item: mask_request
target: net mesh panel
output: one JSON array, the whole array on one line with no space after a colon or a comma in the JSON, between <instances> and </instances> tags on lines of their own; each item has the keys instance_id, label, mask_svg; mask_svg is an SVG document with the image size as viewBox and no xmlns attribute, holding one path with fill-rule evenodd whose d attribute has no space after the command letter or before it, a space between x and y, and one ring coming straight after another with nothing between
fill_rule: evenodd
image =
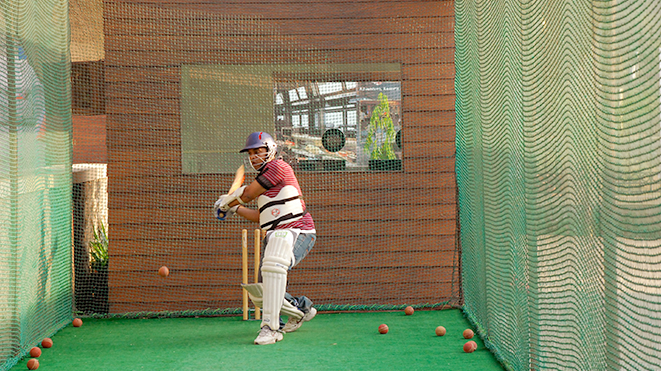
<instances>
[{"instance_id":1,"label":"net mesh panel","mask_svg":"<svg viewBox=\"0 0 661 371\"><path fill-rule=\"evenodd\" d=\"M660 109L661 14L657 1L599 2L489 1L456 1L457 174L459 193L465 311L507 367L514 370L543 369L609 369L658 370L661 335L661 276Z\"/></svg>"},{"instance_id":2,"label":"net mesh panel","mask_svg":"<svg viewBox=\"0 0 661 371\"><path fill-rule=\"evenodd\" d=\"M52 334L68 323L72 316L71 231L71 123L69 85L69 55L67 29L67 5L65 1L45 0L40 2L8 0L0 4L0 369L10 368L33 346L44 337Z\"/></svg>"},{"instance_id":3,"label":"net mesh panel","mask_svg":"<svg viewBox=\"0 0 661 371\"><path fill-rule=\"evenodd\" d=\"M213 203L230 188L235 172L247 156L238 153L250 132L263 131L274 135L283 159L293 167L302 188L304 201L316 224L318 239L310 254L290 272L288 290L294 295L307 295L319 310L384 310L413 305L423 309L458 305L460 298L456 225L454 158L454 6L453 2L219 1L70 1L72 71L75 309L83 315L141 317L241 313L241 230L249 230L248 251L253 251L253 230L259 226L236 216L222 222L214 218ZM156 274L163 265L170 269L167 278ZM252 182L257 172L248 171L245 182Z\"/></svg>"}]
</instances>

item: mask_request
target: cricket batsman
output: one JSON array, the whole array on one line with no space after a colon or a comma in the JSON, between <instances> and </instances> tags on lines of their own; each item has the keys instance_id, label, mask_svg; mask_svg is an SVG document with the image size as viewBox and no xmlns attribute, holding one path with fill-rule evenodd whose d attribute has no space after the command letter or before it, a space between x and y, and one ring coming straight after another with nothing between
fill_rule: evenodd
<instances>
[{"instance_id":1,"label":"cricket batsman","mask_svg":"<svg viewBox=\"0 0 661 371\"><path fill-rule=\"evenodd\" d=\"M247 153L251 166L259 173L251 184L239 188L230 194L222 196L215 202L214 209L217 218L225 220L235 213L246 219L259 223L260 227L267 230L265 241L265 248L261 264L261 283L242 286L247 290L255 306L262 308L263 314L260 331L254 343L259 345L272 344L283 339L283 333L296 331L303 323L312 319L317 312L309 299L303 296L294 297L286 293L288 271L299 263L309 252L316 241L316 232L313 219L306 209L299 184L291 166L280 158L276 158L277 152L277 145L272 136L264 132L254 132L249 135L245 146L239 153ZM247 208L247 204L257 198L257 209ZM280 321L280 314L288 316L287 324Z\"/></svg>"}]
</instances>

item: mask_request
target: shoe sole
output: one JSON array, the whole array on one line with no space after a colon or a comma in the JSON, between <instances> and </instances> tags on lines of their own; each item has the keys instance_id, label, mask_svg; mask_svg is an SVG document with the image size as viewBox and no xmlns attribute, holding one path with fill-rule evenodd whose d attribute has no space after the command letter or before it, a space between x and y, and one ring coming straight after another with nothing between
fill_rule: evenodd
<instances>
[{"instance_id":1,"label":"shoe sole","mask_svg":"<svg viewBox=\"0 0 661 371\"><path fill-rule=\"evenodd\" d=\"M256 341L253 343L256 345L264 345L275 344L275 343L283 340L283 337L277 338L276 336L272 342L268 342L260 343Z\"/></svg>"}]
</instances>

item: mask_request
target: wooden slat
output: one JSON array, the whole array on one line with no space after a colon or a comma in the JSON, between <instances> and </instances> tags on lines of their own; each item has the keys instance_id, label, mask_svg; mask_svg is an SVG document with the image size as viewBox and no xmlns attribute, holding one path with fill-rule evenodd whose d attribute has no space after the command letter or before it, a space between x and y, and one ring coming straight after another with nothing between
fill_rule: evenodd
<instances>
[{"instance_id":1,"label":"wooden slat","mask_svg":"<svg viewBox=\"0 0 661 371\"><path fill-rule=\"evenodd\" d=\"M136 129L126 130L120 130L113 128L107 130L106 136L109 142L113 143L112 148L129 148L139 146L145 147L156 146L163 148L168 148L174 146L179 150L181 139L181 131L179 128L159 129L146 128L142 127L137 127Z\"/></svg>"},{"instance_id":2,"label":"wooden slat","mask_svg":"<svg viewBox=\"0 0 661 371\"><path fill-rule=\"evenodd\" d=\"M219 1L215 0L105 0L106 2L116 4L122 3L139 4L143 5L145 4L170 6L190 3L201 4L224 4L232 1L229 0L223 0ZM242 4L270 4L273 6L278 6L290 4L330 3L345 3L347 0L242 0ZM420 0L354 0L355 3L361 3L365 5L369 5L386 4L394 2L401 3L410 3L415 4L420 2ZM454 3L450 0L433 0L439 3Z\"/></svg>"},{"instance_id":3,"label":"wooden slat","mask_svg":"<svg viewBox=\"0 0 661 371\"><path fill-rule=\"evenodd\" d=\"M330 236L337 236L349 233L355 236L369 236L373 235L388 236L395 238L399 236L420 235L433 235L438 236L455 234L456 224L454 220L411 220L393 219L374 221L368 220L358 223L351 221L316 221L315 225L319 235ZM193 235L205 236L213 234L214 230L212 225L202 224L170 224L164 225L142 224L140 225L112 225L113 233L127 239L149 238L174 239L184 236Z\"/></svg>"},{"instance_id":4,"label":"wooden slat","mask_svg":"<svg viewBox=\"0 0 661 371\"><path fill-rule=\"evenodd\" d=\"M313 255L312 253L301 263L301 267L316 266L316 270L321 270L327 267L334 267L363 269L372 267L380 269L384 268L403 269L407 267L413 268L424 267L431 269L435 267L444 267L453 266L455 262L454 251L420 251L409 249L404 249L397 251L390 251L388 247L382 251L380 246L373 246L372 249L367 248L363 251L355 253L346 253L326 252L326 250L317 250ZM331 283L334 280L330 278Z\"/></svg>"},{"instance_id":5,"label":"wooden slat","mask_svg":"<svg viewBox=\"0 0 661 371\"><path fill-rule=\"evenodd\" d=\"M411 112L416 112L423 111L421 112L436 111L449 111L455 109L455 95L441 95L437 96L420 96L404 97L402 104L402 112L405 114Z\"/></svg>"},{"instance_id":6,"label":"wooden slat","mask_svg":"<svg viewBox=\"0 0 661 371\"><path fill-rule=\"evenodd\" d=\"M180 106L181 104L179 99L142 98L136 99L111 98L107 100L106 108L109 115L116 114L150 114L154 112L160 112L166 115L173 115L180 114ZM455 106L455 95L440 95L438 96L420 96L404 97L402 107L403 115L412 112L447 111L454 110Z\"/></svg>"},{"instance_id":7,"label":"wooden slat","mask_svg":"<svg viewBox=\"0 0 661 371\"><path fill-rule=\"evenodd\" d=\"M106 97L113 99L178 99L181 95L180 85L177 83L167 82L163 83L159 82L139 82L135 83L110 83L105 86ZM433 80L429 79L427 80L406 80L402 81L402 95L407 101L415 97L424 97L424 99L438 99L436 97L441 97L454 96L454 79ZM373 76L368 80L398 80L400 79L386 76ZM365 79L366 73L357 73L357 77ZM337 80L357 80L359 79L345 78L341 78ZM430 70L429 73L435 73ZM298 79L302 76L296 76Z\"/></svg>"},{"instance_id":8,"label":"wooden slat","mask_svg":"<svg viewBox=\"0 0 661 371\"><path fill-rule=\"evenodd\" d=\"M73 163L107 163L106 140L107 140L106 129L106 115L87 116L79 115L72 115L72 130L73 152Z\"/></svg>"},{"instance_id":9,"label":"wooden slat","mask_svg":"<svg viewBox=\"0 0 661 371\"><path fill-rule=\"evenodd\" d=\"M369 48L347 49L301 50L284 53L278 50L245 53L241 50L223 49L216 49L198 51L184 50L160 50L156 51L134 50L110 51L106 53L105 63L107 67L106 81L130 81L139 77L135 70L151 66L159 68L177 68L181 64L252 64L256 63L269 64L299 63L303 64L334 63L454 63L454 45L444 47L439 46L398 49L373 49Z\"/></svg>"},{"instance_id":10,"label":"wooden slat","mask_svg":"<svg viewBox=\"0 0 661 371\"><path fill-rule=\"evenodd\" d=\"M141 174L160 174L169 175L182 174L181 160L156 161L152 160L146 161L132 161L129 159L118 159L116 158L109 162L107 168L109 178L113 176L119 176Z\"/></svg>"},{"instance_id":11,"label":"wooden slat","mask_svg":"<svg viewBox=\"0 0 661 371\"><path fill-rule=\"evenodd\" d=\"M384 71L382 72L376 71L354 72L322 72L324 73L308 72L286 73L277 71L273 73L273 79L276 81L284 81L284 82L305 80L314 81L397 81L401 80L401 72Z\"/></svg>"},{"instance_id":12,"label":"wooden slat","mask_svg":"<svg viewBox=\"0 0 661 371\"><path fill-rule=\"evenodd\" d=\"M437 142L432 146L429 140L425 141L423 140L418 142L405 142L404 147L408 157L410 158L423 157L438 156L449 157L454 156L456 151L454 142Z\"/></svg>"},{"instance_id":13,"label":"wooden slat","mask_svg":"<svg viewBox=\"0 0 661 371\"><path fill-rule=\"evenodd\" d=\"M447 84L453 83L455 70L452 63L454 58L454 48L444 49L432 49L407 49L405 53L387 53L377 52L373 61L360 60L359 55L369 55L369 51L361 49L353 53L338 55L326 53L318 57L325 63L357 63L361 62L392 63L402 63L402 72L405 80L425 80L421 82L409 82L403 81L403 90L405 94L415 86L420 86L421 92L411 92L410 95L420 95L424 92L435 94L440 94L435 89L440 83ZM164 55L158 55L156 66L145 67L141 66L137 57L132 50L127 56L136 57L129 60L123 60L123 65L130 65L130 67L115 66L107 62L105 73L105 81L109 83L123 82L140 83L180 83L180 64L184 62L180 59L171 59ZM260 57L249 53L236 54L245 57L245 61L225 59L217 60L208 51L195 58L191 57L188 63L209 64L240 64L253 62ZM279 61L276 60L272 63L296 61L287 59ZM408 57L412 60L410 64L402 60ZM422 60L424 55L428 55L431 60ZM170 51L175 58L178 52ZM320 61L310 60L311 63ZM333 58L337 58L336 62Z\"/></svg>"},{"instance_id":14,"label":"wooden slat","mask_svg":"<svg viewBox=\"0 0 661 371\"><path fill-rule=\"evenodd\" d=\"M439 63L435 64L406 64L402 66L402 80L425 80L421 83L424 85L428 80L441 79L454 79L455 75L455 71L454 64L448 63Z\"/></svg>"},{"instance_id":15,"label":"wooden slat","mask_svg":"<svg viewBox=\"0 0 661 371\"><path fill-rule=\"evenodd\" d=\"M453 237L447 236L442 237L434 236L440 243L428 244L411 244L416 241L431 238L432 234L418 236L406 236L395 239L381 235L367 236L363 238L356 236L349 246L330 242L332 236L318 236L322 241L319 246L315 245L311 254L298 266L312 270L327 269L329 261L331 266L363 268L372 267L411 267L446 266L453 265L455 247ZM207 251L203 253L196 248L186 249L160 247L156 242L149 249L146 243L132 250L125 248L129 241L120 241L113 243L110 270L114 272L128 271L135 272L147 272L148 276L157 275L158 268L164 265L168 266L171 272L176 271L191 275L216 275L229 274L225 271L238 270L241 266L240 240L224 246L213 244L205 246L205 241L198 241L197 245ZM453 242L443 246L441 242ZM168 240L163 242L163 246L167 244ZM251 241L249 248L253 246ZM124 247L120 249L122 242ZM116 253L120 250L124 253Z\"/></svg>"},{"instance_id":16,"label":"wooden slat","mask_svg":"<svg viewBox=\"0 0 661 371\"><path fill-rule=\"evenodd\" d=\"M132 97L124 95L129 92L141 92L152 95L141 96L145 98L157 96L163 98L176 98L180 96L180 67L127 68L109 67L106 74L107 90L107 98L126 99ZM401 73L403 81L403 92L405 96L416 96L421 95L430 96L445 95L438 91L441 82L447 86L453 83L454 75L454 69L451 64L427 63L429 64L403 64ZM302 79L323 80L331 77L346 81L357 80L362 81L379 79L384 80L399 79L399 74L387 71L381 72L373 70L363 72L331 73L319 74L302 72L295 74L295 79ZM152 88L163 93L158 95L151 93ZM443 89L454 95L453 91L447 87ZM281 78L286 74L275 74Z\"/></svg>"},{"instance_id":17,"label":"wooden slat","mask_svg":"<svg viewBox=\"0 0 661 371\"><path fill-rule=\"evenodd\" d=\"M431 268L427 266L407 267L359 267L331 266L324 269L317 269L301 268L297 266L291 270L288 279L290 285L336 285L351 284L355 282L384 283L392 282L394 277L399 277L406 281L411 281L404 277L415 277L415 283L432 283L444 280L443 275L451 277L452 273L451 268L438 266ZM156 288L167 287L172 285L181 286L214 286L231 288L233 286L237 286L241 279L241 269L230 269L215 271L181 270L171 267L169 277L160 277L155 271L112 271L109 286L114 288L148 286Z\"/></svg>"},{"instance_id":18,"label":"wooden slat","mask_svg":"<svg viewBox=\"0 0 661 371\"><path fill-rule=\"evenodd\" d=\"M454 84L455 82L453 78L448 78L446 79L413 80L409 79L401 81L401 90L403 96L417 96L440 95L454 95L455 93ZM405 65L403 69L407 69L410 67Z\"/></svg>"},{"instance_id":19,"label":"wooden slat","mask_svg":"<svg viewBox=\"0 0 661 371\"><path fill-rule=\"evenodd\" d=\"M118 145L108 146L111 148L108 157L112 162L129 160L146 162L157 161L180 161L181 158L180 145L173 144L169 146L153 145L146 145L142 147L136 146L126 146ZM431 155L438 157L453 157L456 151L454 142L450 141L441 141L435 142L434 147L430 146L430 140L426 141L423 140L414 142L408 141L404 142L403 146L407 155L405 160L427 158ZM339 174L356 174L353 172L342 172ZM438 136L430 136L433 138Z\"/></svg>"},{"instance_id":20,"label":"wooden slat","mask_svg":"<svg viewBox=\"0 0 661 371\"><path fill-rule=\"evenodd\" d=\"M119 161L129 159L133 161L181 161L181 148L179 143L173 143L170 147L156 146L151 146L139 148L137 147L128 147L122 146L121 143L108 144L109 151L108 156L109 162Z\"/></svg>"},{"instance_id":21,"label":"wooden slat","mask_svg":"<svg viewBox=\"0 0 661 371\"><path fill-rule=\"evenodd\" d=\"M216 255L234 255L239 254L241 242L240 230L245 228L253 232L255 224L242 226L238 225L228 226L223 234L218 232L222 223L218 223L218 228L213 228L213 232L207 239L200 236L188 235L175 239L148 239L144 238L128 239L123 236L113 237L110 243L109 253L112 257L126 255L134 256L138 254L160 256L165 260L173 253L178 253L182 251L194 251L199 254ZM333 236L317 234L317 242L311 253L312 258L304 260L304 267L318 268L314 258L317 251L334 251L338 253L348 253L363 252L371 246L379 246L379 251L425 250L430 251L453 251L455 247L455 235L438 236L434 235L409 235L396 239L381 235L365 236L355 236L347 235ZM114 258L112 264L114 268Z\"/></svg>"},{"instance_id":22,"label":"wooden slat","mask_svg":"<svg viewBox=\"0 0 661 371\"><path fill-rule=\"evenodd\" d=\"M402 138L407 150L407 156L411 148L409 143L414 143L425 142L429 144L430 141L434 139L444 142L455 142L455 125L450 126L405 126L402 131Z\"/></svg>"},{"instance_id":23,"label":"wooden slat","mask_svg":"<svg viewBox=\"0 0 661 371\"><path fill-rule=\"evenodd\" d=\"M211 53L227 49L248 52L258 52L268 50L276 50L281 53L294 52L310 49L332 50L348 50L366 48L381 50L404 49L413 45L417 45L431 48L441 45L453 45L454 33L441 33L439 34L397 34L383 35L379 34L349 35L319 35L291 36L279 35L275 37L243 36L224 35L202 36L179 35L175 36L155 36L151 35L143 36L123 36L118 35L106 36L104 40L106 53L117 51L130 50L159 51L165 50L186 51L204 51Z\"/></svg>"},{"instance_id":24,"label":"wooden slat","mask_svg":"<svg viewBox=\"0 0 661 371\"><path fill-rule=\"evenodd\" d=\"M228 273L223 269L241 267L241 254L231 255L221 255L213 256L181 253L164 257L148 255L129 256L125 255L112 257L113 263L111 267L114 272L130 275L134 272L145 272L151 280L157 280L159 267L164 265L168 267L171 275L167 277L168 284L184 285L178 278L178 274L199 277L198 285L204 282L212 283ZM367 250L359 253L349 254L326 253L321 249L309 257L327 266L349 268L366 268L370 267L383 268L423 267L452 266L454 262L453 252L443 253L436 251L417 251L413 250L393 251L379 251ZM235 283L239 280L240 268L235 272L231 272ZM140 282L133 282L134 285L141 285L146 283ZM208 268L217 268L212 271Z\"/></svg>"},{"instance_id":25,"label":"wooden slat","mask_svg":"<svg viewBox=\"0 0 661 371\"><path fill-rule=\"evenodd\" d=\"M105 79L106 83L123 82L129 82L134 83L138 82L157 83L180 83L180 67L177 65L153 66L147 67L130 65L130 67L117 67L107 64L105 71ZM161 59L161 62L171 63L165 59ZM128 63L133 61L124 61Z\"/></svg>"},{"instance_id":26,"label":"wooden slat","mask_svg":"<svg viewBox=\"0 0 661 371\"><path fill-rule=\"evenodd\" d=\"M242 257L239 248L231 250L239 250L232 254L197 254L195 251L171 253L166 255L113 255L110 269L114 272L120 274L130 275L134 272L141 272L145 275L150 276L155 274L154 279L158 277L162 279L157 273L159 268L164 265L168 267L171 275L167 276L167 284L180 284L178 280L178 275L183 274L200 277L200 279L209 281L214 277L218 277L229 274L225 271L230 268L237 277L235 270L240 271ZM132 283L138 285L143 284L139 282Z\"/></svg>"},{"instance_id":27,"label":"wooden slat","mask_svg":"<svg viewBox=\"0 0 661 371\"><path fill-rule=\"evenodd\" d=\"M414 127L418 127L455 126L455 118L456 114L454 110L442 111L432 111L404 112L402 117L403 121L404 130Z\"/></svg>"},{"instance_id":28,"label":"wooden slat","mask_svg":"<svg viewBox=\"0 0 661 371\"><path fill-rule=\"evenodd\" d=\"M455 172L455 160L454 155L453 157L441 158L436 158L433 162L433 168L430 168L429 158L426 159L422 158L406 158L402 160L403 164L403 168L409 173L434 173L451 172Z\"/></svg>"},{"instance_id":29,"label":"wooden slat","mask_svg":"<svg viewBox=\"0 0 661 371\"><path fill-rule=\"evenodd\" d=\"M348 205L334 205L330 207L318 207L313 210L308 208L314 220L319 222L340 217L346 220L360 221L364 219L366 215L374 219L390 219L394 215L406 213L409 220L425 220L430 217L425 213L410 212L415 209L433 207L434 218L438 220L445 219L454 219L456 215L455 204L438 204L431 202L422 204L411 204L378 206L364 205L360 206ZM190 223L203 223L213 220L212 207L215 197L209 197L207 208L186 208L160 209L158 215L158 222L163 223L173 224ZM147 223L154 222L154 209L114 209L108 219L112 223L116 222L127 223ZM444 188L439 191L448 191Z\"/></svg>"},{"instance_id":30,"label":"wooden slat","mask_svg":"<svg viewBox=\"0 0 661 371\"><path fill-rule=\"evenodd\" d=\"M130 159L137 161L147 161L162 160L169 161L181 159L181 144L176 142L167 144L146 144L142 146L132 145L118 141L108 143L109 152L107 157L112 161L120 161ZM455 143L452 141L437 141L438 136L433 136L425 141L414 137L408 138L403 137L403 147L407 158L429 157L431 151L434 156L448 157L454 155L455 149ZM433 148L419 148L416 143L423 146L426 142L428 146L431 141L435 142ZM115 133L109 132L108 136L113 137ZM411 141L415 138L416 142Z\"/></svg>"},{"instance_id":31,"label":"wooden slat","mask_svg":"<svg viewBox=\"0 0 661 371\"><path fill-rule=\"evenodd\" d=\"M127 132L135 130L161 131L163 130L180 132L181 117L179 114L171 115L164 115L157 112L150 112L152 113L138 114L116 114L108 116L107 121L107 132ZM130 139L130 136L124 139Z\"/></svg>"},{"instance_id":32,"label":"wooden slat","mask_svg":"<svg viewBox=\"0 0 661 371\"><path fill-rule=\"evenodd\" d=\"M106 113L111 114L117 113L124 114L147 114L157 112L168 115L179 114L180 110L180 98L170 99L154 99L108 98L106 101Z\"/></svg>"},{"instance_id":33,"label":"wooden slat","mask_svg":"<svg viewBox=\"0 0 661 371\"><path fill-rule=\"evenodd\" d=\"M319 189L337 188L346 190L359 189L365 189L359 184L371 184L382 188L384 184L399 185L403 187L417 188L438 187L444 188L454 185L454 174L441 173L435 174L424 173L414 174L414 179L399 172L372 172L368 171L358 172L334 172L332 178L321 172L308 172L300 171L297 175L300 184L305 185L304 189L315 189L317 183ZM113 174L112 178L119 181L130 182L172 182L181 183L180 187L187 189L192 188L196 192L215 192L224 190L225 186L229 185L233 179L234 174L198 174L194 175L186 174L154 174L138 172L134 174ZM255 179L255 173L248 173L245 179L246 184Z\"/></svg>"},{"instance_id":34,"label":"wooden slat","mask_svg":"<svg viewBox=\"0 0 661 371\"><path fill-rule=\"evenodd\" d=\"M402 287L401 289L378 293L379 289L368 292L360 291L360 287L353 290L348 290L341 286L336 286L328 287L326 291L322 292L317 292L318 289L306 287L300 290L301 294L317 299L313 302L317 305L329 304L332 305L347 305L351 306L362 305L391 305L416 304L437 303L453 299L453 292L450 284L443 283L427 286L428 289L423 291Z\"/></svg>"},{"instance_id":35,"label":"wooden slat","mask_svg":"<svg viewBox=\"0 0 661 371\"><path fill-rule=\"evenodd\" d=\"M150 312L173 311L181 311L198 310L236 308L241 306L241 301L237 302L226 300L212 300L218 298L208 298L200 301L180 300L172 302L151 302L147 303L139 302L114 302L113 292L110 292L109 309L109 314L120 314L134 312Z\"/></svg>"},{"instance_id":36,"label":"wooden slat","mask_svg":"<svg viewBox=\"0 0 661 371\"><path fill-rule=\"evenodd\" d=\"M363 192L332 189L322 192L304 192L305 202L310 205L325 205L348 204L363 206L388 205L430 204L450 204L455 202L454 188L448 188L446 192L427 192L418 190L394 189L387 191L380 191L368 190ZM203 198L193 193L188 193L183 190L166 194L146 191L141 193L110 192L108 197L110 208L153 208L164 203L169 207L208 207L210 200L214 200L215 196L211 195Z\"/></svg>"},{"instance_id":37,"label":"wooden slat","mask_svg":"<svg viewBox=\"0 0 661 371\"><path fill-rule=\"evenodd\" d=\"M389 17L394 18L433 17L454 16L454 2L450 1L434 2L425 1L395 2L382 3L378 2L365 3L357 2L344 2L340 3L324 2L289 3L280 5L276 5L265 2L256 3L227 1L223 2L209 1L205 2L190 0L166 3L147 0L110 1L106 0L104 4L104 18L170 18L180 16L181 12L187 12L191 17L208 16L216 14L228 17L242 17L248 22L252 19L260 20L269 19L307 19L311 20L322 19L343 18L356 19Z\"/></svg>"},{"instance_id":38,"label":"wooden slat","mask_svg":"<svg viewBox=\"0 0 661 371\"><path fill-rule=\"evenodd\" d=\"M382 17L370 18L322 18L314 20L314 27L310 27L310 19L253 19L247 21L240 19L230 19L221 15L192 16L189 12L178 12L170 17L142 18L135 19L107 17L104 21L104 35L179 35L183 33L187 35L206 36L221 33L230 33L234 35L261 35L266 36L289 35L340 34L350 34L358 36L377 32L381 34L412 33L418 34L431 33L454 33L454 17L450 16L441 17L397 18Z\"/></svg>"},{"instance_id":39,"label":"wooden slat","mask_svg":"<svg viewBox=\"0 0 661 371\"><path fill-rule=\"evenodd\" d=\"M151 159L155 156L164 160L172 160L180 157L181 148L179 144L181 140L180 132L176 130L163 130L138 129L124 131L108 130L106 137L113 144L109 146L112 150L116 159L120 159L133 156ZM402 139L407 158L416 158L429 155L429 142L442 143L440 147L434 147L434 154L447 157L454 155L454 149L455 131L453 126L440 127L429 126L425 127L404 127ZM341 177L349 173L336 174ZM428 148L422 148L426 143ZM145 176L150 174L139 174Z\"/></svg>"},{"instance_id":40,"label":"wooden slat","mask_svg":"<svg viewBox=\"0 0 661 371\"><path fill-rule=\"evenodd\" d=\"M415 282L433 283L434 282L443 281L444 276L451 276L452 272L452 268L446 267L375 267L353 268L338 266L329 266L324 269L311 269L297 266L291 270L289 277L292 285L308 284L309 285L319 284L319 285L332 283L337 285L359 282L387 283L392 282L395 277L407 281L406 277L415 277Z\"/></svg>"},{"instance_id":41,"label":"wooden slat","mask_svg":"<svg viewBox=\"0 0 661 371\"><path fill-rule=\"evenodd\" d=\"M450 282L442 282L437 291L431 290L431 295L424 296L409 292L400 292L397 297L368 297L361 295L354 297L349 297L343 294L341 286L329 293L316 292L320 289L304 289L296 293L305 294L314 299L314 305L348 305L352 306L359 305L382 305L423 304L438 303L450 300L458 300L453 295ZM226 299L235 296L228 292L215 300L211 298L196 301L177 298L173 301L159 301L141 302L137 301L119 302L110 301L110 313L143 312L178 311L237 308L241 306L241 299Z\"/></svg>"},{"instance_id":42,"label":"wooden slat","mask_svg":"<svg viewBox=\"0 0 661 371\"><path fill-rule=\"evenodd\" d=\"M179 83L167 82L139 82L135 83L108 83L106 86L106 97L110 99L128 99L136 101L138 104L140 99L177 99L181 97L181 91ZM424 99L429 100L448 99L444 97L454 96L454 80L450 79L436 80L402 80L402 95L407 104L413 99ZM352 77L350 73L336 75L337 79L342 81L361 80L381 81L400 80L399 76L388 76L387 74L367 73L357 73ZM306 74L296 74L295 80L306 79ZM311 80L315 80L319 75L309 76ZM454 107L450 107L443 110L454 109ZM435 71L429 70L430 75ZM413 107L409 110L415 110Z\"/></svg>"},{"instance_id":43,"label":"wooden slat","mask_svg":"<svg viewBox=\"0 0 661 371\"><path fill-rule=\"evenodd\" d=\"M354 299L353 303L357 304L366 299L373 298L390 301L394 298L412 298L419 297L436 298L445 296L450 293L450 286L441 282L420 284L409 280L385 283L359 282L350 284L336 285L329 284L322 288L301 287L300 291L313 298L318 298L316 302L324 300L324 296L334 298L341 297ZM135 286L126 286L110 287L109 292L112 303L130 303L134 302L153 303L175 301L185 301L192 302L207 301L211 298L240 297L240 286L230 288L221 286L205 285L194 286L188 285L177 285L171 284L163 287ZM299 290L295 286L291 290Z\"/></svg>"},{"instance_id":44,"label":"wooden slat","mask_svg":"<svg viewBox=\"0 0 661 371\"><path fill-rule=\"evenodd\" d=\"M365 191L376 192L385 187L416 190L430 189L434 190L455 187L455 175L451 173L433 174L423 174L407 177L398 177L384 172L364 173L342 172L334 173L332 177L314 173L302 172L297 175L304 194L311 192L326 191L330 189L335 189L346 192ZM140 193L147 191L164 195L183 192L197 194L219 195L230 186L234 178L233 174L218 174L214 175L204 174L197 176L168 176L145 174L136 174L134 177L113 176L108 188L109 192ZM252 174L246 177L246 184L251 182L254 178Z\"/></svg>"},{"instance_id":45,"label":"wooden slat","mask_svg":"<svg viewBox=\"0 0 661 371\"><path fill-rule=\"evenodd\" d=\"M109 176L129 176L139 174L182 175L181 160L170 160L158 161L152 160L134 161L130 158L113 158L113 161L108 163L108 172ZM447 158L436 158L430 166L430 158L403 158L403 172L386 172L395 179L413 174L432 174L455 171L455 160L452 156ZM304 172L299 172L296 176L302 176ZM326 173L317 173L320 175L326 175Z\"/></svg>"},{"instance_id":46,"label":"wooden slat","mask_svg":"<svg viewBox=\"0 0 661 371\"><path fill-rule=\"evenodd\" d=\"M106 98L134 99L138 98L165 98L165 99L180 98L181 94L180 84L171 82L162 83L150 82L142 82L138 83L106 83L105 88Z\"/></svg>"},{"instance_id":47,"label":"wooden slat","mask_svg":"<svg viewBox=\"0 0 661 371\"><path fill-rule=\"evenodd\" d=\"M190 3L201 4L220 4L231 3L231 0L152 0L104 0L108 3L118 4L123 3L138 4L145 5L180 6ZM256 4L269 4L272 6L278 6L292 4L328 3L345 3L347 0L242 0L242 3L247 5ZM420 2L420 0L354 0L355 3L361 3L365 5L378 5L396 2L397 3L409 3L414 5ZM439 3L453 4L452 0L433 0Z\"/></svg>"}]
</instances>

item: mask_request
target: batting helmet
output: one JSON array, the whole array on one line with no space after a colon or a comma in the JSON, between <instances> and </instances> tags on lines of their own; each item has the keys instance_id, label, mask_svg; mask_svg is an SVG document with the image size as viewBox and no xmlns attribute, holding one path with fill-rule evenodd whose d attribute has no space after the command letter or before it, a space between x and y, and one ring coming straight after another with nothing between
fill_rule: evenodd
<instances>
[{"instance_id":1,"label":"batting helmet","mask_svg":"<svg viewBox=\"0 0 661 371\"><path fill-rule=\"evenodd\" d=\"M267 148L267 154L264 159L264 163L268 162L274 159L276 155L277 151L277 145L275 141L272 136L267 133L263 132L252 132L248 137L245 144L244 148L239 151L241 153L246 152L251 149L255 149L263 147Z\"/></svg>"}]
</instances>

